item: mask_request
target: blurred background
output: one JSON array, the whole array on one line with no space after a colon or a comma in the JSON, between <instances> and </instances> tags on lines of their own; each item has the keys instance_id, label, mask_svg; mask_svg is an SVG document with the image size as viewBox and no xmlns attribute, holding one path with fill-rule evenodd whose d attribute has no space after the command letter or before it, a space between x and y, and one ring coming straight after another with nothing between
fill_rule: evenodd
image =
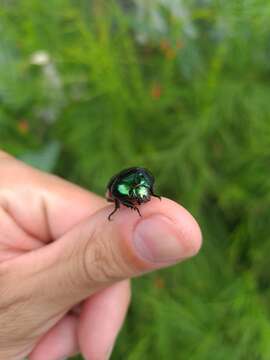
<instances>
[{"instance_id":1,"label":"blurred background","mask_svg":"<svg viewBox=\"0 0 270 360\"><path fill-rule=\"evenodd\" d=\"M148 167L156 176L157 192L182 204L197 218L202 228L204 243L201 254L189 262L133 280L133 299L127 319L111 359L146 360L154 359L207 360L270 360L270 291L268 255L270 251L270 175L270 2L266 0L114 0L45 0L2 0L0 10L0 147L38 168L55 173L103 196L109 178L123 168L135 165Z\"/></svg>"}]
</instances>

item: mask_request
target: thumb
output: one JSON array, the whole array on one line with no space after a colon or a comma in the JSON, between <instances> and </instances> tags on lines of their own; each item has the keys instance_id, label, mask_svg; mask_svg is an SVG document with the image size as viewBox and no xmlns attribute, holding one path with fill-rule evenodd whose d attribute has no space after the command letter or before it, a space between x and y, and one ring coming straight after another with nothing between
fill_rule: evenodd
<instances>
[{"instance_id":1,"label":"thumb","mask_svg":"<svg viewBox=\"0 0 270 360\"><path fill-rule=\"evenodd\" d=\"M123 207L114 216L112 221L108 221L108 216L111 211L111 206L102 209L75 227L55 242L33 252L17 258L15 267L12 272L16 278L16 283L28 290L30 298L34 299L36 304L51 304L53 311L62 311L72 306L97 291L117 281L136 276L156 269L174 264L196 254L201 246L201 233L198 225L191 215L181 206L170 200L163 198L162 201L154 199L142 206L142 218L138 217L137 213Z\"/></svg>"}]
</instances>

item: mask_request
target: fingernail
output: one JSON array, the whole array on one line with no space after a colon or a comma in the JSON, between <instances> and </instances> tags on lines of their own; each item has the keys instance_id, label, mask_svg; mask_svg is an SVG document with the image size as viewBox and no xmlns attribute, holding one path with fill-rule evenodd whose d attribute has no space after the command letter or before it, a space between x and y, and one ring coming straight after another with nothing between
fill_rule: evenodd
<instances>
[{"instance_id":1,"label":"fingernail","mask_svg":"<svg viewBox=\"0 0 270 360\"><path fill-rule=\"evenodd\" d=\"M146 219L141 220L136 227L134 233L134 245L140 256L148 261L160 263L164 262L167 263L172 263L186 256L185 255L185 250L181 242L180 236L177 231L176 227L171 220L161 215L154 215Z\"/></svg>"}]
</instances>

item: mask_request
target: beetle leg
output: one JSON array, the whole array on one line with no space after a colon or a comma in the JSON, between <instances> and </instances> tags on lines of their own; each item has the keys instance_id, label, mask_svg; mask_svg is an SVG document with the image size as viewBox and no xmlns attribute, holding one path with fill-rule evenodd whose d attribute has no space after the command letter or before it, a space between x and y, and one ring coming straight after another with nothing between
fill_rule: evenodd
<instances>
[{"instance_id":1,"label":"beetle leg","mask_svg":"<svg viewBox=\"0 0 270 360\"><path fill-rule=\"evenodd\" d=\"M125 201L120 202L127 207L133 209L134 209L134 207L133 203L128 201L129 200L125 200Z\"/></svg>"},{"instance_id":2,"label":"beetle leg","mask_svg":"<svg viewBox=\"0 0 270 360\"><path fill-rule=\"evenodd\" d=\"M138 207L135 206L133 209L137 211L140 217L142 217L142 216Z\"/></svg>"},{"instance_id":3,"label":"beetle leg","mask_svg":"<svg viewBox=\"0 0 270 360\"><path fill-rule=\"evenodd\" d=\"M150 192L152 196L159 198L160 201L161 199L162 198L158 195L157 195L153 192L153 188L150 188Z\"/></svg>"},{"instance_id":4,"label":"beetle leg","mask_svg":"<svg viewBox=\"0 0 270 360\"><path fill-rule=\"evenodd\" d=\"M138 207L134 206L135 205L131 202L127 200L120 202L127 207L137 211L140 216L142 216L140 212Z\"/></svg>"},{"instance_id":5,"label":"beetle leg","mask_svg":"<svg viewBox=\"0 0 270 360\"><path fill-rule=\"evenodd\" d=\"M113 211L109 214L108 219L110 222L111 220L111 216L119 209L120 205L120 203L118 199L115 199L115 200L111 200L112 202L114 201L115 205L115 207Z\"/></svg>"}]
</instances>

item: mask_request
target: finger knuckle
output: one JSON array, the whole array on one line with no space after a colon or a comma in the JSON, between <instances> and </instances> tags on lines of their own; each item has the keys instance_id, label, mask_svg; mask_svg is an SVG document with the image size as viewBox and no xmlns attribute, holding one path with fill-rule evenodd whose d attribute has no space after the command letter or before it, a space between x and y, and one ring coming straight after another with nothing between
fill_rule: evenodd
<instances>
[{"instance_id":1,"label":"finger knuckle","mask_svg":"<svg viewBox=\"0 0 270 360\"><path fill-rule=\"evenodd\" d=\"M85 279L89 283L99 285L105 283L112 283L121 280L126 277L129 271L128 267L125 263L117 248L110 239L106 239L99 233L95 233L87 243L86 246L83 257L83 270Z\"/></svg>"}]
</instances>

